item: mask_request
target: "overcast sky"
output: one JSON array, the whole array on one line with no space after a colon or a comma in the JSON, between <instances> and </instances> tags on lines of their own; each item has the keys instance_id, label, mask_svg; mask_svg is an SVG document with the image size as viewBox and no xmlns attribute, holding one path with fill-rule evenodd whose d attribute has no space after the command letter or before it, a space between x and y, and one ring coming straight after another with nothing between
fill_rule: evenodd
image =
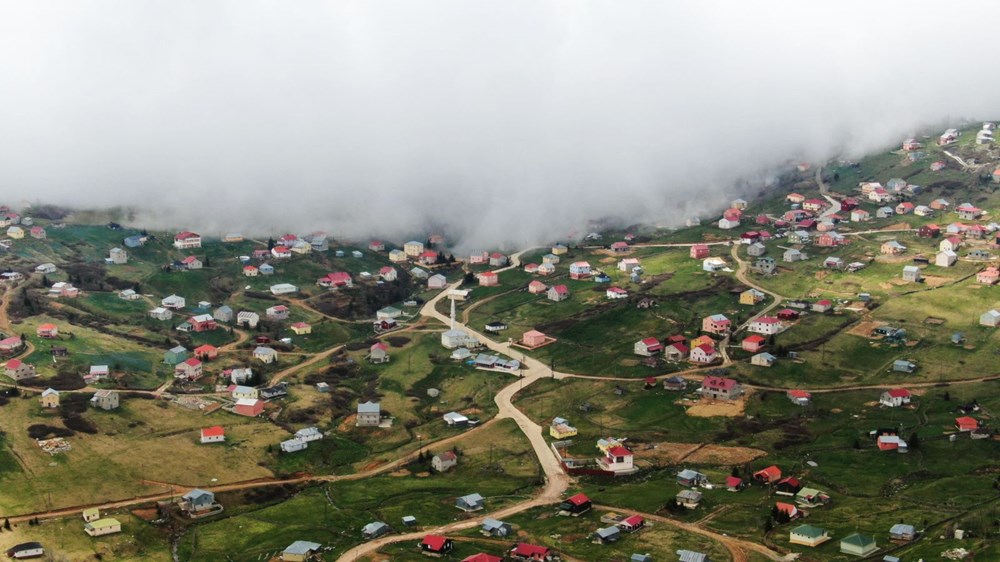
<instances>
[{"instance_id":1,"label":"overcast sky","mask_svg":"<svg viewBox=\"0 0 1000 562\"><path fill-rule=\"evenodd\" d=\"M810 2L461 0L337 2L0 0L0 191L7 202L40 201L92 206L129 204L153 211L144 224L209 232L324 229L336 235L414 237L441 228L468 247L550 241L584 227L586 219L607 217L665 223L724 206L743 178L760 178L790 160L817 160L890 146L925 124L944 124L949 117L994 118L1000 115L994 25L1000 18L1000 3L906 1Z\"/></svg>"}]
</instances>

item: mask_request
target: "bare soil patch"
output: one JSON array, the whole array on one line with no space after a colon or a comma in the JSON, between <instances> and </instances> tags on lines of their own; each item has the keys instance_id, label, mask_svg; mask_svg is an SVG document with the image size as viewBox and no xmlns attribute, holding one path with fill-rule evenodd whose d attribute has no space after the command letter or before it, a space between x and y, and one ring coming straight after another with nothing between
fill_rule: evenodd
<instances>
[{"instance_id":1,"label":"bare soil patch","mask_svg":"<svg viewBox=\"0 0 1000 562\"><path fill-rule=\"evenodd\" d=\"M700 464L711 464L726 465L745 464L765 455L766 451L744 447L734 447L709 444L703 445L688 443L662 442L655 444L655 448L649 449L641 448L640 457L644 460L656 465L670 465L677 464L682 461Z\"/></svg>"},{"instance_id":2,"label":"bare soil patch","mask_svg":"<svg viewBox=\"0 0 1000 562\"><path fill-rule=\"evenodd\" d=\"M848 334L866 338L870 337L870 334L877 328L886 325L886 322L878 321L865 321L857 324L845 332Z\"/></svg>"},{"instance_id":3,"label":"bare soil patch","mask_svg":"<svg viewBox=\"0 0 1000 562\"><path fill-rule=\"evenodd\" d=\"M744 414L746 398L745 397L738 400L730 401L716 400L718 401L704 400L695 403L689 407L686 412L688 415L698 417L733 417L740 416Z\"/></svg>"}]
</instances>

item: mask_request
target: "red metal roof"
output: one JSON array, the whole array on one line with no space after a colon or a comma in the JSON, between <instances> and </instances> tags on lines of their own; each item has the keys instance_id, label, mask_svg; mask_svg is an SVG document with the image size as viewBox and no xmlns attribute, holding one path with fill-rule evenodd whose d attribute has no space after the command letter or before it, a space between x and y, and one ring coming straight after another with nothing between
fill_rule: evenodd
<instances>
[{"instance_id":1,"label":"red metal roof","mask_svg":"<svg viewBox=\"0 0 1000 562\"><path fill-rule=\"evenodd\" d=\"M426 535L421 544L422 546L426 546L433 551L437 551L442 549L448 539L446 537L439 535Z\"/></svg>"},{"instance_id":2,"label":"red metal roof","mask_svg":"<svg viewBox=\"0 0 1000 562\"><path fill-rule=\"evenodd\" d=\"M549 549L542 546L525 543L518 543L511 553L521 556L530 556L545 555L549 553Z\"/></svg>"},{"instance_id":3,"label":"red metal roof","mask_svg":"<svg viewBox=\"0 0 1000 562\"><path fill-rule=\"evenodd\" d=\"M634 454L627 449L621 446L616 446L608 450L608 456L631 456Z\"/></svg>"},{"instance_id":4,"label":"red metal roof","mask_svg":"<svg viewBox=\"0 0 1000 562\"><path fill-rule=\"evenodd\" d=\"M640 515L632 515L620 521L622 522L620 523L630 526L634 527L640 525L644 523L644 518Z\"/></svg>"},{"instance_id":5,"label":"red metal roof","mask_svg":"<svg viewBox=\"0 0 1000 562\"><path fill-rule=\"evenodd\" d=\"M571 504L579 506L591 501L588 496L582 493L577 494L567 499L567 502L571 503Z\"/></svg>"},{"instance_id":6,"label":"red metal roof","mask_svg":"<svg viewBox=\"0 0 1000 562\"><path fill-rule=\"evenodd\" d=\"M900 388L895 388L897 389L892 389L888 391L889 396L894 397L910 397L911 393L906 389Z\"/></svg>"}]
</instances>

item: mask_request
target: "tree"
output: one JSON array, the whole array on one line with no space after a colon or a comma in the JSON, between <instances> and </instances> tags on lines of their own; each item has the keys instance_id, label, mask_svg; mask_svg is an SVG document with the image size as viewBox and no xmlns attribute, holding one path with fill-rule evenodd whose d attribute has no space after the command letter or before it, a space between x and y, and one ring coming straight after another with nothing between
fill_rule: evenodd
<instances>
[{"instance_id":1,"label":"tree","mask_svg":"<svg viewBox=\"0 0 1000 562\"><path fill-rule=\"evenodd\" d=\"M3 527L5 530L10 531L11 529L11 525L9 521L9 519L5 518L4 522Z\"/></svg>"},{"instance_id":2,"label":"tree","mask_svg":"<svg viewBox=\"0 0 1000 562\"><path fill-rule=\"evenodd\" d=\"M739 477L740 476L740 472L739 467L735 466L733 466L731 470L731 476L735 477Z\"/></svg>"},{"instance_id":3,"label":"tree","mask_svg":"<svg viewBox=\"0 0 1000 562\"><path fill-rule=\"evenodd\" d=\"M919 436L915 430L910 436L907 443L909 449L918 449L920 445Z\"/></svg>"},{"instance_id":4,"label":"tree","mask_svg":"<svg viewBox=\"0 0 1000 562\"><path fill-rule=\"evenodd\" d=\"M860 450L861 448L861 443L859 439L855 439L853 444L853 448L857 450Z\"/></svg>"},{"instance_id":5,"label":"tree","mask_svg":"<svg viewBox=\"0 0 1000 562\"><path fill-rule=\"evenodd\" d=\"M769 517L765 519L764 524L764 532L765 534L769 532L773 529L773 523L772 519Z\"/></svg>"},{"instance_id":6,"label":"tree","mask_svg":"<svg viewBox=\"0 0 1000 562\"><path fill-rule=\"evenodd\" d=\"M945 391L943 398L945 401L949 401L951 400L949 391Z\"/></svg>"},{"instance_id":7,"label":"tree","mask_svg":"<svg viewBox=\"0 0 1000 562\"><path fill-rule=\"evenodd\" d=\"M276 241L272 238L274 237L269 237L268 242L268 249L269 251L273 249L276 245Z\"/></svg>"},{"instance_id":8,"label":"tree","mask_svg":"<svg viewBox=\"0 0 1000 562\"><path fill-rule=\"evenodd\" d=\"M204 267L210 267L210 260L209 256L206 255L203 264Z\"/></svg>"}]
</instances>

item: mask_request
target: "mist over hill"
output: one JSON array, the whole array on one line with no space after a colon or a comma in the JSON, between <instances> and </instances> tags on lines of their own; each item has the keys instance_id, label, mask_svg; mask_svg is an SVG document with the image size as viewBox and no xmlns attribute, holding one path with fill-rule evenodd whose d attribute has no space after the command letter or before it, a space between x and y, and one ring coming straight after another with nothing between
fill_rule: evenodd
<instances>
[{"instance_id":1,"label":"mist over hill","mask_svg":"<svg viewBox=\"0 0 1000 562\"><path fill-rule=\"evenodd\" d=\"M325 230L336 236L409 238L442 228L463 247L517 246L566 237L594 218L667 224L720 208L734 195L756 190L790 161L850 157L891 146L924 127L1000 114L1000 74L991 71L993 37L969 23L1000 20L1000 4L970 1L956 8L926 1L844 2L821 6L788 1L733 2L403 1L359 2L0 2L0 135L0 182L7 204L37 201L91 207L122 205L141 208L137 221L150 228L191 228L208 233Z\"/></svg>"}]
</instances>

